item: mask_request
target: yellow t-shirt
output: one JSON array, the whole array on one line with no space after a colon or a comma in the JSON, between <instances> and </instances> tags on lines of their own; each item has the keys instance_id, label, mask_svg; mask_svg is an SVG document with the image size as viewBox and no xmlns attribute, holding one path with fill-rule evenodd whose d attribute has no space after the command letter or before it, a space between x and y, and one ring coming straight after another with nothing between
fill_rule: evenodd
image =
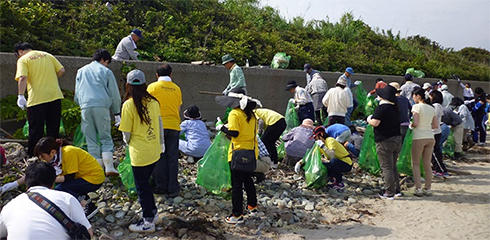
<instances>
[{"instance_id":1,"label":"yellow t-shirt","mask_svg":"<svg viewBox=\"0 0 490 240\"><path fill-rule=\"evenodd\" d=\"M335 158L336 158L350 165L352 165L352 161L346 148L336 140L334 138L330 137L329 136L326 140L325 138L325 146L329 149L334 151L335 153Z\"/></svg>"},{"instance_id":2,"label":"yellow t-shirt","mask_svg":"<svg viewBox=\"0 0 490 240\"><path fill-rule=\"evenodd\" d=\"M269 109L263 108L259 108L261 109L255 109L254 111L257 117L263 120L266 126L270 126L274 124L281 119L285 117L275 111Z\"/></svg>"},{"instance_id":3,"label":"yellow t-shirt","mask_svg":"<svg viewBox=\"0 0 490 240\"><path fill-rule=\"evenodd\" d=\"M20 58L18 59L15 80L18 82L21 76L27 76L27 94L28 92L27 106L29 107L63 98L63 95L59 86L57 74L63 67L57 59L49 53L41 51L31 50Z\"/></svg>"},{"instance_id":4,"label":"yellow t-shirt","mask_svg":"<svg viewBox=\"0 0 490 240\"><path fill-rule=\"evenodd\" d=\"M232 152L239 149L244 150L250 150L254 149L255 144L255 154L258 159L258 141L256 136L257 126L257 122L256 118L252 117L249 122L246 121L247 117L243 110L235 108L230 111L228 118L228 129L231 131L238 131L239 135L236 137L232 137L228 154L228 161L230 162L232 158Z\"/></svg>"},{"instance_id":5,"label":"yellow t-shirt","mask_svg":"<svg viewBox=\"0 0 490 240\"><path fill-rule=\"evenodd\" d=\"M61 152L62 165L61 167L62 171L61 176L67 175L75 173L75 179L81 178L92 184L99 184L103 183L105 179L105 175L104 171L95 158L93 157L87 152L80 148L68 145L70 146L63 146Z\"/></svg>"},{"instance_id":6,"label":"yellow t-shirt","mask_svg":"<svg viewBox=\"0 0 490 240\"><path fill-rule=\"evenodd\" d=\"M180 88L174 83L170 81L157 81L152 83L147 87L147 91L153 96L161 103L160 106L161 115L164 129L168 129L180 131L180 115L179 110L182 103L182 96Z\"/></svg>"},{"instance_id":7,"label":"yellow t-shirt","mask_svg":"<svg viewBox=\"0 0 490 240\"><path fill-rule=\"evenodd\" d=\"M139 167L149 165L159 160L161 151L160 140L160 121L159 123L160 110L159 103L154 100L147 102L147 108L151 124L149 125L142 123L132 98L124 102L121 113L121 122L119 127L119 131L130 132L131 136L129 143L129 150L131 161L131 165Z\"/></svg>"},{"instance_id":8,"label":"yellow t-shirt","mask_svg":"<svg viewBox=\"0 0 490 240\"><path fill-rule=\"evenodd\" d=\"M432 131L432 119L434 118L436 111L435 113L435 108L427 104L423 103L419 103L412 106L412 111L413 113L417 113L419 117L419 121L418 125L413 131L413 140L422 139L432 139L434 138L434 134Z\"/></svg>"}]
</instances>

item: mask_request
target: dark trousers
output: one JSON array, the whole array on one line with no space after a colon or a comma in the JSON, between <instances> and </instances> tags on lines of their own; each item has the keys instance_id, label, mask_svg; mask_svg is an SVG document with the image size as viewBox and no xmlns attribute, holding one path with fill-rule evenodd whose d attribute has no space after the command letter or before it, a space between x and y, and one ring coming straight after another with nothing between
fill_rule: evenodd
<instances>
[{"instance_id":1,"label":"dark trousers","mask_svg":"<svg viewBox=\"0 0 490 240\"><path fill-rule=\"evenodd\" d=\"M299 107L298 116L300 124L301 124L303 120L307 118L312 120L313 122L315 118L314 115L314 108L312 102L310 102L303 105L302 105Z\"/></svg>"},{"instance_id":2,"label":"dark trousers","mask_svg":"<svg viewBox=\"0 0 490 240\"><path fill-rule=\"evenodd\" d=\"M178 179L178 169L179 147L179 137L180 131L167 129L164 129L165 145L165 152L161 154L160 159L156 163L152 176L155 184L155 188L162 192L172 195L178 194L180 190Z\"/></svg>"},{"instance_id":3,"label":"dark trousers","mask_svg":"<svg viewBox=\"0 0 490 240\"><path fill-rule=\"evenodd\" d=\"M337 159L338 158L334 158L329 161L330 162L324 163L323 163L327 168L329 177L333 177L336 179L337 183L341 183L342 181L343 172L350 172L352 168L352 165L350 165L341 160Z\"/></svg>"},{"instance_id":4,"label":"dark trousers","mask_svg":"<svg viewBox=\"0 0 490 240\"><path fill-rule=\"evenodd\" d=\"M480 142L484 143L486 140L486 127L484 121L484 112L483 115L481 113L477 112L478 113L474 114L475 118L474 119L475 124L475 128L473 132L473 140L475 143ZM478 137L479 134L479 139Z\"/></svg>"},{"instance_id":5,"label":"dark trousers","mask_svg":"<svg viewBox=\"0 0 490 240\"><path fill-rule=\"evenodd\" d=\"M401 125L400 127L401 137L402 145L404 140L405 139L406 133L408 130L409 126L407 125Z\"/></svg>"},{"instance_id":6,"label":"dark trousers","mask_svg":"<svg viewBox=\"0 0 490 240\"><path fill-rule=\"evenodd\" d=\"M78 199L79 196L85 195L89 193L90 192L94 192L101 187L102 184L93 184L88 182L82 178L78 178L67 182L60 183L56 185L55 190L66 192L72 195L76 198Z\"/></svg>"},{"instance_id":7,"label":"dark trousers","mask_svg":"<svg viewBox=\"0 0 490 240\"><path fill-rule=\"evenodd\" d=\"M322 107L322 109L320 110L315 111L315 114L316 122L318 125L322 125L324 124L322 120L322 118L325 119L326 117L326 107Z\"/></svg>"},{"instance_id":8,"label":"dark trousers","mask_svg":"<svg viewBox=\"0 0 490 240\"><path fill-rule=\"evenodd\" d=\"M155 167L156 163L154 163L149 165L140 167L132 166L133 174L136 190L138 195L138 199L143 211L143 217L149 221L153 220L154 217L157 212L157 208L156 207L154 198L153 193L150 186L149 179Z\"/></svg>"},{"instance_id":9,"label":"dark trousers","mask_svg":"<svg viewBox=\"0 0 490 240\"><path fill-rule=\"evenodd\" d=\"M435 134L434 136L435 142L434 149L433 147L432 162L432 166L435 171L438 172L444 173L447 172L446 166L445 165L443 161L443 157L441 145L441 134Z\"/></svg>"},{"instance_id":10,"label":"dark trousers","mask_svg":"<svg viewBox=\"0 0 490 240\"><path fill-rule=\"evenodd\" d=\"M401 149L402 143L401 136L394 136L379 142L376 142L376 149L382 171L384 181L384 185L385 189L389 195L393 195L400 192L399 174L397 168L397 161L399 153Z\"/></svg>"},{"instance_id":11,"label":"dark trousers","mask_svg":"<svg viewBox=\"0 0 490 240\"><path fill-rule=\"evenodd\" d=\"M272 125L267 127L264 133L261 138L262 141L266 147L272 161L276 164L278 163L277 150L276 146L275 145L276 142L284 131L286 127L286 123L284 118L279 119L276 123Z\"/></svg>"},{"instance_id":12,"label":"dark trousers","mask_svg":"<svg viewBox=\"0 0 490 240\"><path fill-rule=\"evenodd\" d=\"M336 123L344 124L345 126L345 117L341 116L329 116L328 119L328 123L327 127L332 125Z\"/></svg>"},{"instance_id":13,"label":"dark trousers","mask_svg":"<svg viewBox=\"0 0 490 240\"><path fill-rule=\"evenodd\" d=\"M233 207L232 211L233 215L237 217L243 215L243 192L242 190L244 187L247 195L247 204L253 207L257 206L257 199L255 186L252 177L253 172L242 172L231 170L232 190L232 207Z\"/></svg>"},{"instance_id":14,"label":"dark trousers","mask_svg":"<svg viewBox=\"0 0 490 240\"><path fill-rule=\"evenodd\" d=\"M61 100L59 99L54 101L33 106L27 108L27 116L29 125L28 154L31 158L34 154L34 148L38 141L43 137L44 133L44 127L46 124L46 135L55 138L59 138L59 131L61 115Z\"/></svg>"}]
</instances>

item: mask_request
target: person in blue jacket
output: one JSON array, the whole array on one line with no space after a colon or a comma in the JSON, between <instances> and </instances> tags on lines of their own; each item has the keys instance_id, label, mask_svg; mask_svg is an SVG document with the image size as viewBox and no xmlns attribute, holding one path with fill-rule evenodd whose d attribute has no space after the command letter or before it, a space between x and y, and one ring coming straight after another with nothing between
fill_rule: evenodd
<instances>
[{"instance_id":1,"label":"person in blue jacket","mask_svg":"<svg viewBox=\"0 0 490 240\"><path fill-rule=\"evenodd\" d=\"M188 155L187 162L194 163L194 158L199 158L203 157L205 153L211 144L208 131L205 124L201 119L201 113L199 109L196 105L192 105L183 111L183 115L185 119L180 125L181 133L185 134L185 140L179 138L179 150L186 155Z\"/></svg>"},{"instance_id":2,"label":"person in blue jacket","mask_svg":"<svg viewBox=\"0 0 490 240\"><path fill-rule=\"evenodd\" d=\"M115 116L116 127L120 124L121 99L115 76L108 66L112 59L110 53L104 49L99 49L93 55L92 62L79 69L77 73L76 78L74 101L80 106L82 119L81 124L81 129L86 138L88 151L98 162L104 169L107 176L119 175L113 164L113 143L111 133L111 111Z\"/></svg>"}]
</instances>

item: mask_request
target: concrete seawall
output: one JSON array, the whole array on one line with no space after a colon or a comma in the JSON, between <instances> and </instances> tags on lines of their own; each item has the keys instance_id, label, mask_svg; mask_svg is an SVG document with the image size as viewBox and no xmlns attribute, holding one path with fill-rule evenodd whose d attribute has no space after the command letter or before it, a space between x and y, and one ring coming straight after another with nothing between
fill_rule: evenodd
<instances>
[{"instance_id":1,"label":"concrete seawall","mask_svg":"<svg viewBox=\"0 0 490 240\"><path fill-rule=\"evenodd\" d=\"M183 101L182 110L192 104L198 105L205 119L211 120L224 115L225 109L215 103L214 96L198 94L198 90L221 92L227 85L229 81L229 72L222 66L209 66L193 65L186 63L169 63L173 67L172 79L182 89ZM292 97L291 93L284 91L286 83L290 80L296 80L300 86L306 85L305 72L299 70L275 69L243 67L248 91L251 96L260 100L265 107L284 113L288 99ZM17 57L12 53L1 52L0 57L0 98L17 93L17 83L14 79L16 68ZM77 70L90 62L91 58L79 57L56 56L66 70L65 75L59 79L61 88L73 91ZM381 77L387 82L397 81L401 84L403 80L403 76L374 75L359 73L350 78L354 81L361 80L367 92L374 88L376 78ZM156 80L156 70L161 62L135 61L126 61L130 63L134 63L136 67L144 72L148 83ZM329 87L334 86L337 79L342 73L336 72L321 72L322 77L326 80ZM451 93L456 96L462 97L462 91L456 80L450 80L448 86ZM118 80L122 79L121 68L123 63L114 61L109 66ZM471 83L473 88L481 86L487 93L490 89L490 82L464 81ZM414 80L421 85L425 82L435 83L438 79L427 78Z\"/></svg>"}]
</instances>

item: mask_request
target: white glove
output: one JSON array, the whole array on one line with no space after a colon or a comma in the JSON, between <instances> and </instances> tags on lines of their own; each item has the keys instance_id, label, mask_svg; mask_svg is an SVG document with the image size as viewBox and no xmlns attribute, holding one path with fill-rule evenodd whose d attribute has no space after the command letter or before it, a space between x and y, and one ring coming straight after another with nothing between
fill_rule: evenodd
<instances>
[{"instance_id":1,"label":"white glove","mask_svg":"<svg viewBox=\"0 0 490 240\"><path fill-rule=\"evenodd\" d=\"M13 181L13 182L8 183L1 187L0 188L0 194L1 194L8 191L12 190L18 187L18 183L17 181Z\"/></svg>"},{"instance_id":2,"label":"white glove","mask_svg":"<svg viewBox=\"0 0 490 240\"><path fill-rule=\"evenodd\" d=\"M367 117L367 121L370 121L372 119L372 115L370 115Z\"/></svg>"},{"instance_id":3,"label":"white glove","mask_svg":"<svg viewBox=\"0 0 490 240\"><path fill-rule=\"evenodd\" d=\"M215 128L217 131L221 131L221 129L224 125L220 117L217 117L217 121L215 127Z\"/></svg>"},{"instance_id":4,"label":"white glove","mask_svg":"<svg viewBox=\"0 0 490 240\"><path fill-rule=\"evenodd\" d=\"M290 98L289 101L290 103L295 104L295 100L292 98Z\"/></svg>"},{"instance_id":5,"label":"white glove","mask_svg":"<svg viewBox=\"0 0 490 240\"><path fill-rule=\"evenodd\" d=\"M295 164L294 171L299 174L301 167L301 163L303 162L299 161Z\"/></svg>"},{"instance_id":6,"label":"white glove","mask_svg":"<svg viewBox=\"0 0 490 240\"><path fill-rule=\"evenodd\" d=\"M120 124L121 120L121 115L116 115L114 116L115 120L115 124L114 124L117 128Z\"/></svg>"},{"instance_id":7,"label":"white glove","mask_svg":"<svg viewBox=\"0 0 490 240\"><path fill-rule=\"evenodd\" d=\"M485 123L485 125L490 126L490 120L487 120Z\"/></svg>"},{"instance_id":8,"label":"white glove","mask_svg":"<svg viewBox=\"0 0 490 240\"><path fill-rule=\"evenodd\" d=\"M323 148L325 145L323 141L319 139L320 140L316 140L316 144L321 148Z\"/></svg>"},{"instance_id":9,"label":"white glove","mask_svg":"<svg viewBox=\"0 0 490 240\"><path fill-rule=\"evenodd\" d=\"M368 98L372 96L371 93L368 93L367 96Z\"/></svg>"},{"instance_id":10,"label":"white glove","mask_svg":"<svg viewBox=\"0 0 490 240\"><path fill-rule=\"evenodd\" d=\"M358 80L354 82L354 86L355 84L356 86L362 83L362 82Z\"/></svg>"},{"instance_id":11,"label":"white glove","mask_svg":"<svg viewBox=\"0 0 490 240\"><path fill-rule=\"evenodd\" d=\"M19 94L18 97L17 103L18 107L22 109L22 110L26 110L24 109L27 108L27 102L24 96L25 95Z\"/></svg>"},{"instance_id":12,"label":"white glove","mask_svg":"<svg viewBox=\"0 0 490 240\"><path fill-rule=\"evenodd\" d=\"M165 144L161 144L161 152L164 153L166 149L165 146Z\"/></svg>"}]
</instances>

